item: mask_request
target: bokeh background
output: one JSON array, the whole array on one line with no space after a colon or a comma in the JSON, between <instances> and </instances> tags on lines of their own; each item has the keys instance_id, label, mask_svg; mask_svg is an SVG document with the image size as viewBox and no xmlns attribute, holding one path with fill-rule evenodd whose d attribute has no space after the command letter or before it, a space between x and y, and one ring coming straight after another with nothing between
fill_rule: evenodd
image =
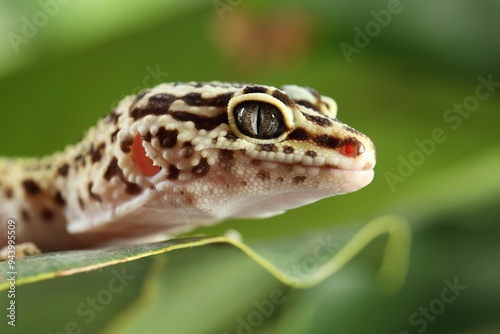
<instances>
[{"instance_id":1,"label":"bokeh background","mask_svg":"<svg viewBox=\"0 0 500 334\"><path fill-rule=\"evenodd\" d=\"M271 219L231 221L194 232L215 235L236 228L247 241L280 245L308 233L325 234L360 226L379 215L397 213L409 219L414 233L409 274L403 289L391 296L376 290L375 278L385 239L376 240L343 270L315 288L297 291L286 287L242 253L230 247L206 247L169 253L98 271L18 287L18 327L7 327L5 317L1 322L2 333L395 333L449 333L472 334L500 333L500 131L500 1L496 0L406 0L348 1L162 0L121 1L75 0L15 1L0 1L0 155L33 156L49 154L79 140L87 129L106 113L124 96L165 81L239 81L272 85L294 84L310 86L338 101L340 119L372 137L377 147L378 159L374 183L357 193L330 198ZM112 270L124 270L135 279L109 302L83 315L77 311L79 304L97 296L113 275ZM492 82L487 98L474 99L481 78ZM434 131L441 131L439 142L433 140L426 152L416 142L429 142ZM470 102L462 115L452 109ZM273 294L279 301L265 308Z\"/></svg>"}]
</instances>

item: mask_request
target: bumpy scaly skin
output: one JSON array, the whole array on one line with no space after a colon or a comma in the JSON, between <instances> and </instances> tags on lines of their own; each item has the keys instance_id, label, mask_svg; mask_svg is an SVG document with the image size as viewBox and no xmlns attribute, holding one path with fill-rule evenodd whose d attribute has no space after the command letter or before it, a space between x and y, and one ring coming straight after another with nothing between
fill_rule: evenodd
<instances>
[{"instance_id":1,"label":"bumpy scaly skin","mask_svg":"<svg viewBox=\"0 0 500 334\"><path fill-rule=\"evenodd\" d=\"M375 147L369 138L336 119L336 103L331 99L320 95L312 89L295 86L284 86L279 89L267 86L223 83L194 83L161 84L136 96L127 96L113 111L90 130L81 142L53 155L39 159L0 159L0 248L6 245L7 220L13 218L17 223L16 243L33 242L45 251L88 247L125 241L138 237L167 232L171 235L188 231L199 225L210 224L229 217L267 217L330 196L355 191L372 181L375 162ZM242 102L256 102L274 106L281 114L281 129L273 138L263 139L252 138L236 119L235 111Z\"/></svg>"}]
</instances>

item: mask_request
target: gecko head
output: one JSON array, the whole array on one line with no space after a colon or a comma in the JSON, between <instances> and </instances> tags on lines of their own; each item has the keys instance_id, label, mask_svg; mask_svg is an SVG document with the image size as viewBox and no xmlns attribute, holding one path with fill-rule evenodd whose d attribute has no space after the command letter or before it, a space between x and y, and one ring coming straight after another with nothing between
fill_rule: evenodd
<instances>
[{"instance_id":1,"label":"gecko head","mask_svg":"<svg viewBox=\"0 0 500 334\"><path fill-rule=\"evenodd\" d=\"M303 166L325 167L346 170L372 170L375 164L375 146L368 137L336 119L337 106L334 100L328 97L319 95L314 89L288 85L279 89L268 87L264 92L262 86L247 87L237 92L233 96L228 105L228 122L231 130L242 142L251 144L249 154L256 158L260 157L268 161L291 163Z\"/></svg>"},{"instance_id":2,"label":"gecko head","mask_svg":"<svg viewBox=\"0 0 500 334\"><path fill-rule=\"evenodd\" d=\"M118 161L127 177L152 188L163 197L150 205L159 206L169 202L169 206L191 206L202 217L244 217L267 216L330 196L356 191L372 181L375 162L375 148L370 138L336 119L337 107L335 101L309 88L289 85L278 89L270 86L210 83L196 86L191 84L171 86L161 85L151 90L128 109L134 122L124 137L132 148L128 159Z\"/></svg>"}]
</instances>

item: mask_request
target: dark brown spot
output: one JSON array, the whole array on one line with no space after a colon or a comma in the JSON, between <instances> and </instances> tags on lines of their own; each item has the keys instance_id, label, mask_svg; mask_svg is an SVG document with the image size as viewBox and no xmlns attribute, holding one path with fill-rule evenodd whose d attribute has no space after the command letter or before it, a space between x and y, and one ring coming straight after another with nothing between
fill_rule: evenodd
<instances>
[{"instance_id":1,"label":"dark brown spot","mask_svg":"<svg viewBox=\"0 0 500 334\"><path fill-rule=\"evenodd\" d=\"M208 163L206 158L201 158L199 164L193 167L191 172L197 176L203 177L204 176L210 171L210 166Z\"/></svg>"},{"instance_id":2,"label":"dark brown spot","mask_svg":"<svg viewBox=\"0 0 500 334\"><path fill-rule=\"evenodd\" d=\"M283 148L283 152L286 154L290 154L294 152L294 148L290 146L284 146Z\"/></svg>"},{"instance_id":3,"label":"dark brown spot","mask_svg":"<svg viewBox=\"0 0 500 334\"><path fill-rule=\"evenodd\" d=\"M27 193L28 193L31 195L35 195L41 192L41 189L37 183L30 179L29 179L22 181L22 184Z\"/></svg>"},{"instance_id":4,"label":"dark brown spot","mask_svg":"<svg viewBox=\"0 0 500 334\"><path fill-rule=\"evenodd\" d=\"M65 206L66 202L62 195L60 191L57 191L55 195L54 194L54 199L56 203L60 206Z\"/></svg>"},{"instance_id":5,"label":"dark brown spot","mask_svg":"<svg viewBox=\"0 0 500 334\"><path fill-rule=\"evenodd\" d=\"M109 181L112 177L116 175L120 172L121 174L121 171L118 165L118 162L116 157L113 157L113 158L110 162L106 171L105 170L104 178Z\"/></svg>"},{"instance_id":6,"label":"dark brown spot","mask_svg":"<svg viewBox=\"0 0 500 334\"><path fill-rule=\"evenodd\" d=\"M202 116L183 111L172 112L172 117L179 121L185 122L192 121L198 131L202 129L210 131L222 124L228 124L228 117L226 111L218 115L212 116Z\"/></svg>"},{"instance_id":7,"label":"dark brown spot","mask_svg":"<svg viewBox=\"0 0 500 334\"><path fill-rule=\"evenodd\" d=\"M266 181L264 180L269 180L270 178L270 172L267 170L259 170L258 174L257 172L257 177L260 179Z\"/></svg>"},{"instance_id":8,"label":"dark brown spot","mask_svg":"<svg viewBox=\"0 0 500 334\"><path fill-rule=\"evenodd\" d=\"M181 157L187 158L191 157L194 153L194 146L190 143L192 142L184 142L183 144L183 148L181 152Z\"/></svg>"},{"instance_id":9,"label":"dark brown spot","mask_svg":"<svg viewBox=\"0 0 500 334\"><path fill-rule=\"evenodd\" d=\"M180 172L180 170L174 165L170 164L168 168L168 174L167 179L172 180L177 180L179 176Z\"/></svg>"},{"instance_id":10,"label":"dark brown spot","mask_svg":"<svg viewBox=\"0 0 500 334\"><path fill-rule=\"evenodd\" d=\"M320 146L334 149L342 146L343 145L342 141L338 138L328 135L321 135L317 136L313 139L315 143L316 143Z\"/></svg>"},{"instance_id":11,"label":"dark brown spot","mask_svg":"<svg viewBox=\"0 0 500 334\"><path fill-rule=\"evenodd\" d=\"M256 159L252 159L251 162L251 164L257 166L261 164L262 162L262 160Z\"/></svg>"},{"instance_id":12,"label":"dark brown spot","mask_svg":"<svg viewBox=\"0 0 500 334\"><path fill-rule=\"evenodd\" d=\"M222 149L219 154L219 163L222 168L226 171L230 171L235 164L234 157L234 152L230 150L224 149Z\"/></svg>"},{"instance_id":13,"label":"dark brown spot","mask_svg":"<svg viewBox=\"0 0 500 334\"><path fill-rule=\"evenodd\" d=\"M306 150L305 155L309 156L313 158L317 156L317 153L313 151L309 151L311 150L307 151Z\"/></svg>"},{"instance_id":14,"label":"dark brown spot","mask_svg":"<svg viewBox=\"0 0 500 334\"><path fill-rule=\"evenodd\" d=\"M152 138L152 134L149 132L147 132L146 135L142 136L143 140L147 142L151 142Z\"/></svg>"},{"instance_id":15,"label":"dark brown spot","mask_svg":"<svg viewBox=\"0 0 500 334\"><path fill-rule=\"evenodd\" d=\"M4 194L7 199L11 199L13 196L13 189L10 187L5 187L4 190Z\"/></svg>"},{"instance_id":16,"label":"dark brown spot","mask_svg":"<svg viewBox=\"0 0 500 334\"><path fill-rule=\"evenodd\" d=\"M82 211L83 209L84 211L85 207L84 202L80 196L78 196L78 203Z\"/></svg>"},{"instance_id":17,"label":"dark brown spot","mask_svg":"<svg viewBox=\"0 0 500 334\"><path fill-rule=\"evenodd\" d=\"M263 86L253 85L255 86L248 86L244 88L243 92L244 94L255 93L265 93L267 92L267 88Z\"/></svg>"},{"instance_id":18,"label":"dark brown spot","mask_svg":"<svg viewBox=\"0 0 500 334\"><path fill-rule=\"evenodd\" d=\"M47 208L43 208L41 212L41 215L44 220L48 222L49 221L53 219L55 215L53 211Z\"/></svg>"},{"instance_id":19,"label":"dark brown spot","mask_svg":"<svg viewBox=\"0 0 500 334\"><path fill-rule=\"evenodd\" d=\"M235 141L237 138L238 140L238 137L232 133L227 133L229 134L226 134L225 138L230 139L228 140Z\"/></svg>"},{"instance_id":20,"label":"dark brown spot","mask_svg":"<svg viewBox=\"0 0 500 334\"><path fill-rule=\"evenodd\" d=\"M125 153L129 153L131 151L131 147L133 143L133 138L127 138L121 142L120 145L121 150Z\"/></svg>"},{"instance_id":21,"label":"dark brown spot","mask_svg":"<svg viewBox=\"0 0 500 334\"><path fill-rule=\"evenodd\" d=\"M30 217L29 213L26 209L22 209L21 212L21 216L24 222L27 223L30 221Z\"/></svg>"},{"instance_id":22,"label":"dark brown spot","mask_svg":"<svg viewBox=\"0 0 500 334\"><path fill-rule=\"evenodd\" d=\"M146 106L142 108L135 107L130 111L130 115L135 121L148 115L163 115L167 113L170 108L171 104L177 99L175 96L168 94L157 94L150 97Z\"/></svg>"},{"instance_id":23,"label":"dark brown spot","mask_svg":"<svg viewBox=\"0 0 500 334\"><path fill-rule=\"evenodd\" d=\"M296 128L295 130L290 133L287 137L287 139L291 140L304 141L308 140L310 137L309 133L306 130L302 128Z\"/></svg>"},{"instance_id":24,"label":"dark brown spot","mask_svg":"<svg viewBox=\"0 0 500 334\"><path fill-rule=\"evenodd\" d=\"M282 92L279 90L275 90L272 94L272 96L276 98L286 105L286 106L291 107L295 105L294 101L286 94Z\"/></svg>"},{"instance_id":25,"label":"dark brown spot","mask_svg":"<svg viewBox=\"0 0 500 334\"><path fill-rule=\"evenodd\" d=\"M296 184L299 184L304 182L306 178L306 176L296 176L293 178L293 182Z\"/></svg>"},{"instance_id":26,"label":"dark brown spot","mask_svg":"<svg viewBox=\"0 0 500 334\"><path fill-rule=\"evenodd\" d=\"M113 110L110 114L108 114L105 120L107 121L105 122L117 124L119 116L121 116L115 111L117 110Z\"/></svg>"},{"instance_id":27,"label":"dark brown spot","mask_svg":"<svg viewBox=\"0 0 500 334\"><path fill-rule=\"evenodd\" d=\"M229 102L234 93L228 93L220 94L214 97L210 98L203 98L200 93L189 93L184 96L180 98L187 104L191 106L210 106L214 107L225 108Z\"/></svg>"},{"instance_id":28,"label":"dark brown spot","mask_svg":"<svg viewBox=\"0 0 500 334\"><path fill-rule=\"evenodd\" d=\"M317 115L311 115L304 113L303 114L307 120L317 124L323 127L329 127L333 125L332 121L325 117Z\"/></svg>"},{"instance_id":29,"label":"dark brown spot","mask_svg":"<svg viewBox=\"0 0 500 334\"><path fill-rule=\"evenodd\" d=\"M311 109L317 112L320 112L320 107L316 104L314 104L308 101L304 100L295 100L295 103L299 104L303 106Z\"/></svg>"},{"instance_id":30,"label":"dark brown spot","mask_svg":"<svg viewBox=\"0 0 500 334\"><path fill-rule=\"evenodd\" d=\"M100 161L102 157L102 152L106 144L102 143L95 149L94 149L92 145L91 148L90 152L91 156L91 160L93 164L94 163Z\"/></svg>"},{"instance_id":31,"label":"dark brown spot","mask_svg":"<svg viewBox=\"0 0 500 334\"><path fill-rule=\"evenodd\" d=\"M127 194L134 195L139 193L142 192L143 188L139 186L140 185L128 181L125 177L123 173L123 172L118 165L118 162L116 157L114 157L109 164L107 169L104 175L104 178L109 181L113 176L118 176L121 181L125 184L125 191Z\"/></svg>"},{"instance_id":32,"label":"dark brown spot","mask_svg":"<svg viewBox=\"0 0 500 334\"><path fill-rule=\"evenodd\" d=\"M103 201L102 200L102 198L98 195L92 192L93 182L89 182L88 186L88 190L90 197L91 198L99 202Z\"/></svg>"},{"instance_id":33,"label":"dark brown spot","mask_svg":"<svg viewBox=\"0 0 500 334\"><path fill-rule=\"evenodd\" d=\"M129 182L125 182L126 186L125 192L130 195L135 195L141 193L143 189L142 187L135 183Z\"/></svg>"},{"instance_id":34,"label":"dark brown spot","mask_svg":"<svg viewBox=\"0 0 500 334\"><path fill-rule=\"evenodd\" d=\"M164 127L160 127L157 134L157 137L159 141L161 146L165 148L171 148L176 145L177 142L178 130L174 129L175 130L168 130Z\"/></svg>"},{"instance_id":35,"label":"dark brown spot","mask_svg":"<svg viewBox=\"0 0 500 334\"><path fill-rule=\"evenodd\" d=\"M110 138L112 143L114 143L116 141L117 135L119 131L119 129L116 130L112 133Z\"/></svg>"},{"instance_id":36,"label":"dark brown spot","mask_svg":"<svg viewBox=\"0 0 500 334\"><path fill-rule=\"evenodd\" d=\"M355 134L361 134L360 132L353 128L346 125L343 125L343 128L348 131Z\"/></svg>"},{"instance_id":37,"label":"dark brown spot","mask_svg":"<svg viewBox=\"0 0 500 334\"><path fill-rule=\"evenodd\" d=\"M258 147L259 147L261 151L273 152L277 152L278 150L278 148L273 144L259 144Z\"/></svg>"},{"instance_id":38,"label":"dark brown spot","mask_svg":"<svg viewBox=\"0 0 500 334\"><path fill-rule=\"evenodd\" d=\"M281 181L282 183L284 179L282 177L278 177L277 180L277 181L281 183Z\"/></svg>"},{"instance_id":39,"label":"dark brown spot","mask_svg":"<svg viewBox=\"0 0 500 334\"><path fill-rule=\"evenodd\" d=\"M102 157L102 155L100 151L98 150L94 150L90 152L91 156L91 162L94 163L99 161Z\"/></svg>"}]
</instances>

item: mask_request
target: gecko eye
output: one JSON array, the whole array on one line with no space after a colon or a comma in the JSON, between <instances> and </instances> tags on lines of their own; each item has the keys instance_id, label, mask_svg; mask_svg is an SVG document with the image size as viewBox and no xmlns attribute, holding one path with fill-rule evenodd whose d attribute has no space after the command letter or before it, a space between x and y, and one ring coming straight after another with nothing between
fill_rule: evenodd
<instances>
[{"instance_id":1,"label":"gecko eye","mask_svg":"<svg viewBox=\"0 0 500 334\"><path fill-rule=\"evenodd\" d=\"M285 123L281 111L276 107L268 103L253 101L246 101L237 105L234 109L234 116L236 124L241 133L250 137L258 139L271 139L279 137L285 130Z\"/></svg>"}]
</instances>

